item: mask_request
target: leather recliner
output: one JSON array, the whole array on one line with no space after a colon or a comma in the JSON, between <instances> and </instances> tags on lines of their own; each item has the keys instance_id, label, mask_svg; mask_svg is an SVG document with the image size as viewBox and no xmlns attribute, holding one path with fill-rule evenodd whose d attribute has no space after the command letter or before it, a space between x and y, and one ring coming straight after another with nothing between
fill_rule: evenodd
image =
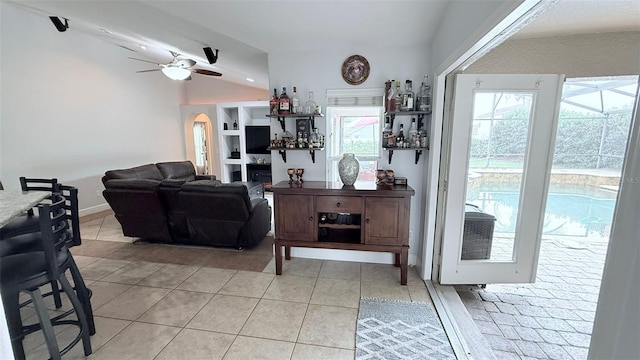
<instances>
[{"instance_id":1,"label":"leather recliner","mask_svg":"<svg viewBox=\"0 0 640 360\"><path fill-rule=\"evenodd\" d=\"M194 166L189 160L179 162L167 162L155 164L148 164L131 168L107 171L102 179L105 189L102 194L113 210L116 218L120 223L125 236L137 237L164 242L175 242L170 228L176 228L181 224L186 230L186 222L180 220L180 214L166 211L166 204L177 203L177 192L182 184L188 181L204 179L215 181L215 175L196 175ZM178 240L189 240L180 236Z\"/></svg>"},{"instance_id":2,"label":"leather recliner","mask_svg":"<svg viewBox=\"0 0 640 360\"><path fill-rule=\"evenodd\" d=\"M232 246L238 248L254 246L262 240L271 227L271 210L267 200L263 198L256 198L250 199L247 187L241 183L213 184L201 181L193 181L183 185L179 195L179 201L181 208L185 210L190 240L196 244L209 244L217 246Z\"/></svg>"},{"instance_id":3,"label":"leather recliner","mask_svg":"<svg viewBox=\"0 0 640 360\"><path fill-rule=\"evenodd\" d=\"M271 227L271 211L265 198L250 199L246 185L242 183L222 184L212 175L196 175L194 165L189 161L141 165L127 169L107 171L102 179L105 188L103 195L115 213L115 217L121 224L124 235L152 241L175 243L241 247L253 246L262 240ZM209 199L218 204L214 206L201 199ZM216 228L210 225L216 223Z\"/></svg>"}]
</instances>

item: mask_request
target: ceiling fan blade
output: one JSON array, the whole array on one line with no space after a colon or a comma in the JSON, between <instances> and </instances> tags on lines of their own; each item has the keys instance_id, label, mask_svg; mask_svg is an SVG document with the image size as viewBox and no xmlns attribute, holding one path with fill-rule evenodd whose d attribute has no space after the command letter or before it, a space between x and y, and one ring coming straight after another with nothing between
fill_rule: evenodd
<instances>
[{"instance_id":1,"label":"ceiling fan blade","mask_svg":"<svg viewBox=\"0 0 640 360\"><path fill-rule=\"evenodd\" d=\"M129 57L127 58L143 62L150 63L161 66L163 65L156 62L140 59Z\"/></svg>"},{"instance_id":2,"label":"ceiling fan blade","mask_svg":"<svg viewBox=\"0 0 640 360\"><path fill-rule=\"evenodd\" d=\"M183 67L187 68L195 65L196 63L197 62L191 59L181 59L176 62L177 65Z\"/></svg>"},{"instance_id":3,"label":"ceiling fan blade","mask_svg":"<svg viewBox=\"0 0 640 360\"><path fill-rule=\"evenodd\" d=\"M159 71L162 69L154 69L150 70L146 70L136 71L136 73L140 73L151 72Z\"/></svg>"},{"instance_id":4,"label":"ceiling fan blade","mask_svg":"<svg viewBox=\"0 0 640 360\"><path fill-rule=\"evenodd\" d=\"M222 74L218 72L202 69L192 69L194 72L202 75L215 76L222 76Z\"/></svg>"}]
</instances>

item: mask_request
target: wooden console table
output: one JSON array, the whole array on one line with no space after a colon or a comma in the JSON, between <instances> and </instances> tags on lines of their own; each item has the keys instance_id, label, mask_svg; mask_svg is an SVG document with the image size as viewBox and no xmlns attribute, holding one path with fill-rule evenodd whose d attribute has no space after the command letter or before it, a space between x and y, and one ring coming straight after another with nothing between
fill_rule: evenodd
<instances>
[{"instance_id":1,"label":"wooden console table","mask_svg":"<svg viewBox=\"0 0 640 360\"><path fill-rule=\"evenodd\" d=\"M298 184L290 184L286 180L273 186L275 219L276 275L282 274L282 247L285 247L285 259L290 260L290 247L301 247L386 252L395 253L395 265L401 268L401 284L406 285L408 260L410 211L410 201L415 192L410 186L377 186L373 184L366 186L359 185L344 187L339 183L308 181Z\"/></svg>"}]
</instances>

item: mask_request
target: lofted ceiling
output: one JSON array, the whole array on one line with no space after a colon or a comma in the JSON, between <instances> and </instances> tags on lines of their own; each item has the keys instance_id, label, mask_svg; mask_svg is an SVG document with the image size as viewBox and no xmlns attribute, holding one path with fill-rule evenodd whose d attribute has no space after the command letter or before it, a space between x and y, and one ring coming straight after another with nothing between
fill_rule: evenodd
<instances>
[{"instance_id":1,"label":"lofted ceiling","mask_svg":"<svg viewBox=\"0 0 640 360\"><path fill-rule=\"evenodd\" d=\"M223 73L223 78L212 78L212 81L226 81L268 89L268 52L299 52L332 50L344 48L350 50L410 46L428 47L435 35L441 18L450 0L407 1L352 0L342 1L320 0L186 1L115 1L109 0L65 1L50 1L8 2L14 5L42 16L45 22L50 15L69 18L69 31L81 31L132 51L131 56L157 62L165 63L171 60L170 50L197 61L196 67ZM626 31L640 31L640 0L561 0L516 34L517 38L542 37L597 32ZM210 66L202 50L206 46L221 50L217 63Z\"/></svg>"}]
</instances>

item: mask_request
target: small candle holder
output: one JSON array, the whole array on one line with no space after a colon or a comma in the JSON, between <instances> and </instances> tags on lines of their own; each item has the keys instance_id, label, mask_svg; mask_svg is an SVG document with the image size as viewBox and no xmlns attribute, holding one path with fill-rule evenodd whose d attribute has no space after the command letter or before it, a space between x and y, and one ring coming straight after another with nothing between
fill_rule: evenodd
<instances>
[{"instance_id":1,"label":"small candle holder","mask_svg":"<svg viewBox=\"0 0 640 360\"><path fill-rule=\"evenodd\" d=\"M296 169L290 168L288 170L287 168L287 173L289 176L289 184L292 184L294 182L293 177L293 176L296 172Z\"/></svg>"},{"instance_id":2,"label":"small candle holder","mask_svg":"<svg viewBox=\"0 0 640 360\"><path fill-rule=\"evenodd\" d=\"M296 183L298 183L298 184L303 182L302 176L304 172L304 169L300 168L299 168L295 170L295 173L297 177Z\"/></svg>"},{"instance_id":3,"label":"small candle holder","mask_svg":"<svg viewBox=\"0 0 640 360\"><path fill-rule=\"evenodd\" d=\"M377 180L377 184L380 185L384 184L384 183L386 176L385 170L381 169L378 169L376 175Z\"/></svg>"}]
</instances>

